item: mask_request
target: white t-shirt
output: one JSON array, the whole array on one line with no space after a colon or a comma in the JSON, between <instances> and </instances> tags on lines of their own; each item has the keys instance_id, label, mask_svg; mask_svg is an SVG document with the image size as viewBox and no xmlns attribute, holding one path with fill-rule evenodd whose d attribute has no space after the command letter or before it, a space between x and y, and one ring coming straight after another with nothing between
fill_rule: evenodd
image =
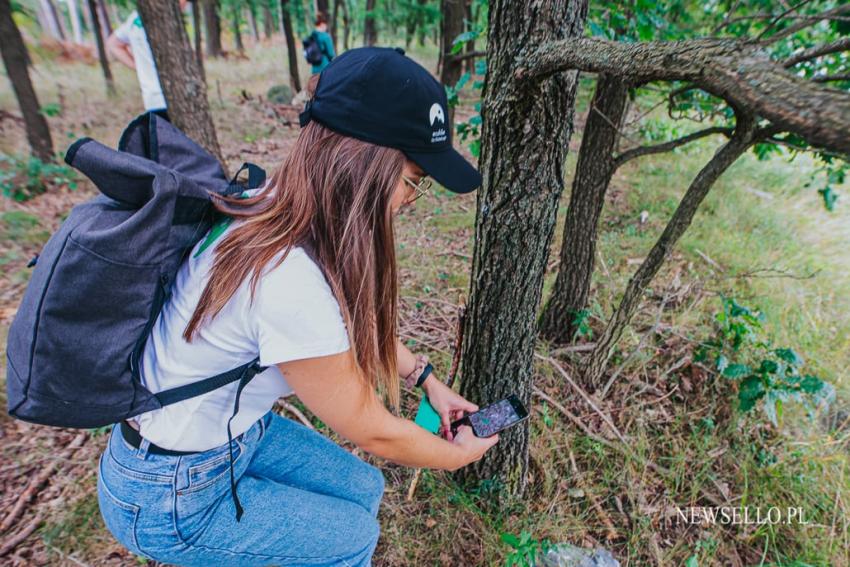
<instances>
[{"instance_id":1,"label":"white t-shirt","mask_svg":"<svg viewBox=\"0 0 850 567\"><path fill-rule=\"evenodd\" d=\"M166 103L159 80L154 58L150 48L142 22L137 11L133 11L122 25L115 30L114 34L121 42L130 45L135 63L138 80L141 88L145 110L152 110L166 108Z\"/></svg>"},{"instance_id":2,"label":"white t-shirt","mask_svg":"<svg viewBox=\"0 0 850 567\"><path fill-rule=\"evenodd\" d=\"M270 409L279 397L293 392L275 364L287 361L340 353L349 349L349 339L339 306L320 268L301 247L294 247L280 265L273 269L267 264L250 306L249 275L217 316L203 325L190 344L181 337L207 282L216 246L242 221L236 220L210 245L196 257L205 240L201 240L181 266L173 286L171 299L165 305L153 328L144 350L142 362L143 382L150 391L157 392L201 380L240 366L260 355L260 364L269 368L256 376L242 391L240 407L231 427L233 438L242 433ZM233 412L237 382L206 394L139 415L140 434L153 443L168 449L190 451L206 450L227 443L227 422Z\"/></svg>"}]
</instances>

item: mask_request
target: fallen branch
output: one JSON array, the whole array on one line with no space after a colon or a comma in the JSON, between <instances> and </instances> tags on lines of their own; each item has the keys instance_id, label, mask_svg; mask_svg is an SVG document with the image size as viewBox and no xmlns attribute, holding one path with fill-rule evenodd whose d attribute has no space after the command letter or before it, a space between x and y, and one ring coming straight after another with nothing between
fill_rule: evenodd
<instances>
[{"instance_id":1,"label":"fallen branch","mask_svg":"<svg viewBox=\"0 0 850 567\"><path fill-rule=\"evenodd\" d=\"M20 516L28 503L32 500L54 472L59 463L69 458L73 452L84 444L88 437L87 432L82 432L71 442L57 459L53 461L43 468L39 474L32 480L24 491L19 497L11 510L0 525L0 533L6 532L16 521Z\"/></svg>"},{"instance_id":2,"label":"fallen branch","mask_svg":"<svg viewBox=\"0 0 850 567\"><path fill-rule=\"evenodd\" d=\"M12 536L0 546L0 558L8 554L24 541L35 531L42 520L41 514L37 514L35 518L20 531Z\"/></svg>"},{"instance_id":3,"label":"fallen branch","mask_svg":"<svg viewBox=\"0 0 850 567\"><path fill-rule=\"evenodd\" d=\"M288 402L284 398L280 398L279 401L280 405L287 411L295 416L300 422L311 430L315 430L315 428L305 415L296 407Z\"/></svg>"}]
</instances>

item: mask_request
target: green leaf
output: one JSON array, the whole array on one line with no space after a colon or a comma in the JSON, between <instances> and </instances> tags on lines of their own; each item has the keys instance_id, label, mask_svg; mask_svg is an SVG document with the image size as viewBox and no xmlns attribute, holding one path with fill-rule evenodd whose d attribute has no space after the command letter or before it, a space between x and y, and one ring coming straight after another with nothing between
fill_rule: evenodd
<instances>
[{"instance_id":1,"label":"green leaf","mask_svg":"<svg viewBox=\"0 0 850 567\"><path fill-rule=\"evenodd\" d=\"M796 367L803 365L803 360L793 349L787 348L782 348L774 350L774 352L779 358Z\"/></svg>"},{"instance_id":2,"label":"green leaf","mask_svg":"<svg viewBox=\"0 0 850 567\"><path fill-rule=\"evenodd\" d=\"M757 376L753 375L744 379L741 383L738 394L739 402L739 407L742 412L746 412L752 409L758 400L765 395L765 386L762 380Z\"/></svg>"},{"instance_id":3,"label":"green leaf","mask_svg":"<svg viewBox=\"0 0 850 567\"><path fill-rule=\"evenodd\" d=\"M800 384L801 390L808 394L813 394L818 392L825 387L825 382L815 376L809 375L805 375Z\"/></svg>"},{"instance_id":4,"label":"green leaf","mask_svg":"<svg viewBox=\"0 0 850 567\"><path fill-rule=\"evenodd\" d=\"M696 555L691 555L686 561L684 567L698 567L698 560Z\"/></svg>"},{"instance_id":5,"label":"green leaf","mask_svg":"<svg viewBox=\"0 0 850 567\"><path fill-rule=\"evenodd\" d=\"M719 372L723 372L729 363L728 358L724 355L721 354L717 356L715 364L716 368Z\"/></svg>"},{"instance_id":6,"label":"green leaf","mask_svg":"<svg viewBox=\"0 0 850 567\"><path fill-rule=\"evenodd\" d=\"M519 547L520 543L519 539L515 535L508 533L500 533L500 539L505 543L515 549Z\"/></svg>"},{"instance_id":7,"label":"green leaf","mask_svg":"<svg viewBox=\"0 0 850 567\"><path fill-rule=\"evenodd\" d=\"M746 365L742 364L730 364L724 368L723 372L722 372L725 377L732 378L738 378L749 375L752 372L750 367Z\"/></svg>"},{"instance_id":8,"label":"green leaf","mask_svg":"<svg viewBox=\"0 0 850 567\"><path fill-rule=\"evenodd\" d=\"M478 31L470 31L464 32L457 36L453 41L452 48L450 53L454 55L460 52L463 48L465 43L475 39L479 36Z\"/></svg>"}]
</instances>

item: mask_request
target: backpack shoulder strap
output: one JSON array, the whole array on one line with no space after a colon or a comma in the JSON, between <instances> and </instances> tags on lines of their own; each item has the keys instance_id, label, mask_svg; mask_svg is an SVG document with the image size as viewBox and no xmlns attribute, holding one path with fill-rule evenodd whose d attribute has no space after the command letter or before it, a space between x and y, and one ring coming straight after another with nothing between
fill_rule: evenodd
<instances>
[{"instance_id":1,"label":"backpack shoulder strap","mask_svg":"<svg viewBox=\"0 0 850 567\"><path fill-rule=\"evenodd\" d=\"M243 365L207 379L162 391L154 394L162 406L166 406L211 392L228 384L243 380L247 383L255 376L267 368L260 365L258 357Z\"/></svg>"}]
</instances>

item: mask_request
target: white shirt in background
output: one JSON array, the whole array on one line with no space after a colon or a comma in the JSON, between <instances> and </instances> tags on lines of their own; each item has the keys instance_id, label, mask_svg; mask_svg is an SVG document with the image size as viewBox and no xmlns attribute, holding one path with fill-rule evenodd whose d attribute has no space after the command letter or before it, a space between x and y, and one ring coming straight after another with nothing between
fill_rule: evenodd
<instances>
[{"instance_id":1,"label":"white shirt in background","mask_svg":"<svg viewBox=\"0 0 850 567\"><path fill-rule=\"evenodd\" d=\"M123 24L115 30L114 34L117 39L130 46L135 62L137 76L140 84L145 110L166 109L166 103L159 80L154 58L138 13L134 10Z\"/></svg>"}]
</instances>

